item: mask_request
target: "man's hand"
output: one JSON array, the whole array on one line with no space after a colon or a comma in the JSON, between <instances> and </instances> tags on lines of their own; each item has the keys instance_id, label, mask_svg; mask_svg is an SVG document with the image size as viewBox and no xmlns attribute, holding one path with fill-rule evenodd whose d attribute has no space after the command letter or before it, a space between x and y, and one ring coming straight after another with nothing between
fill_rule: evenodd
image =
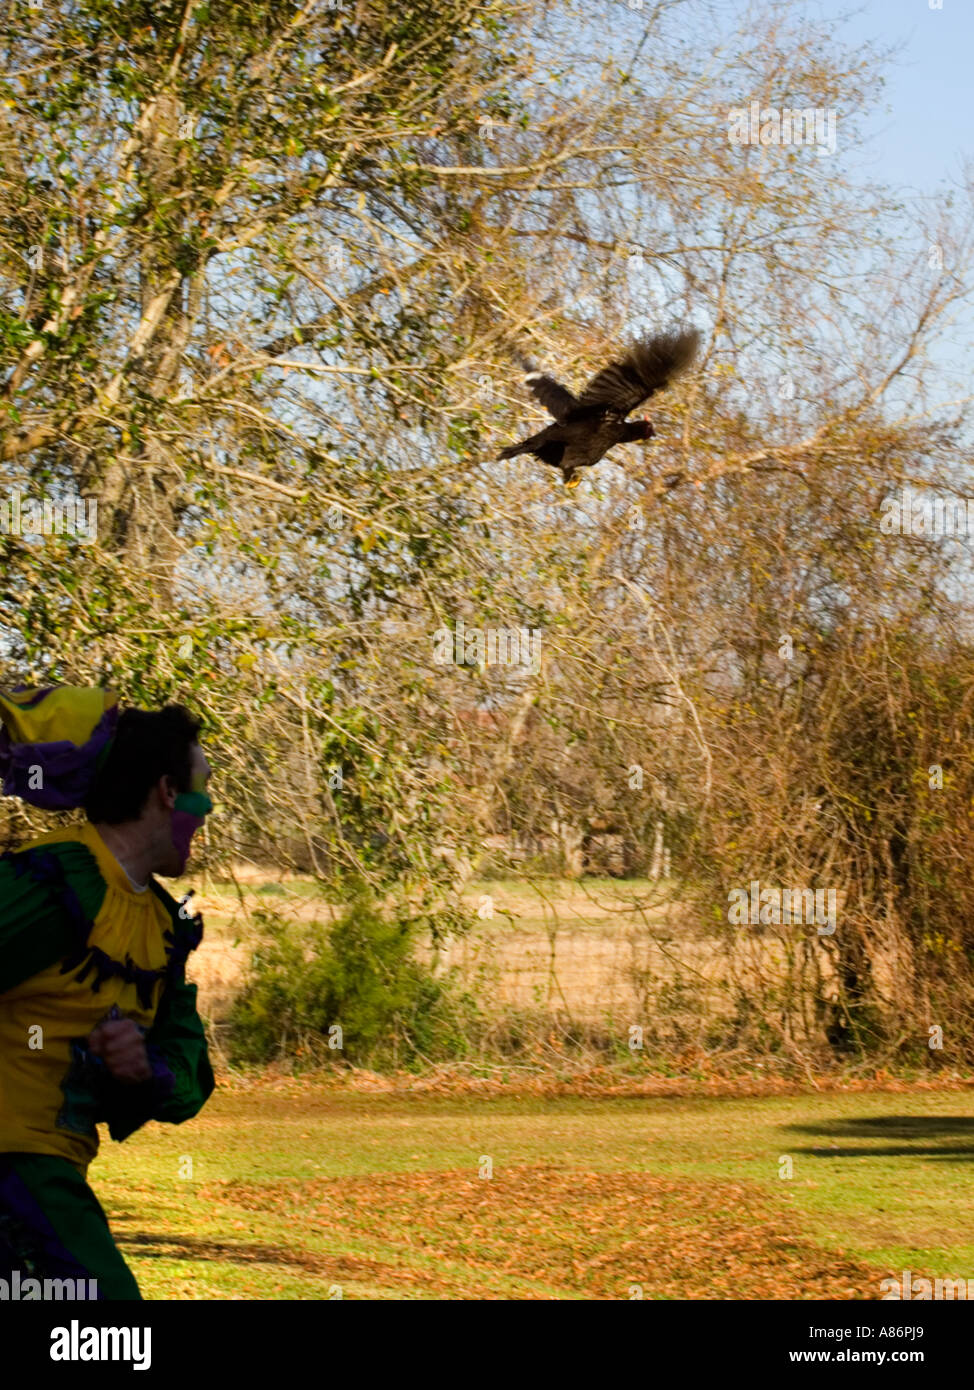
<instances>
[{"instance_id":1,"label":"man's hand","mask_svg":"<svg viewBox=\"0 0 974 1390\"><path fill-rule=\"evenodd\" d=\"M142 1033L137 1024L131 1019L116 1019L101 1023L93 1030L88 1039L88 1051L102 1059L112 1077L123 1084L139 1084L151 1079L152 1071L147 1055Z\"/></svg>"}]
</instances>

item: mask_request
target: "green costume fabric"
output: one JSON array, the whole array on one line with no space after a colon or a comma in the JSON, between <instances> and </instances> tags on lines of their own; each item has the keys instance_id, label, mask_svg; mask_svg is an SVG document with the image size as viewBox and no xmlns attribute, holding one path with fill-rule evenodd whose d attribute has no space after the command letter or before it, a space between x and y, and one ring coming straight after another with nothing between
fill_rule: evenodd
<instances>
[{"instance_id":1,"label":"green costume fabric","mask_svg":"<svg viewBox=\"0 0 974 1390\"><path fill-rule=\"evenodd\" d=\"M5 854L0 857L0 995L69 954L75 945L76 932L64 907L52 889L53 883L25 874L23 862L17 854ZM87 921L94 921L104 900L106 885L88 849L81 843L64 843L50 848L59 860L65 877L76 896Z\"/></svg>"},{"instance_id":2,"label":"green costume fabric","mask_svg":"<svg viewBox=\"0 0 974 1390\"><path fill-rule=\"evenodd\" d=\"M78 1296L106 1300L130 1300L142 1298L135 1279L114 1242L105 1213L94 1194L74 1165L66 1159L40 1154L0 1154L0 1274L11 1286L16 1269L21 1285L29 1278L74 1279Z\"/></svg>"}]
</instances>

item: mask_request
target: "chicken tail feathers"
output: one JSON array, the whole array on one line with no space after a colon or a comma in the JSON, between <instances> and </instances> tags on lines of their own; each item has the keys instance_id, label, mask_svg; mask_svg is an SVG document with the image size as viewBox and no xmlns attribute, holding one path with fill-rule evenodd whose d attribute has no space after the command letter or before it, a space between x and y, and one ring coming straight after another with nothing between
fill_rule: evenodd
<instances>
[{"instance_id":1,"label":"chicken tail feathers","mask_svg":"<svg viewBox=\"0 0 974 1390\"><path fill-rule=\"evenodd\" d=\"M522 442L505 448L498 456L498 460L508 460L516 457L523 453L529 452L528 442Z\"/></svg>"}]
</instances>

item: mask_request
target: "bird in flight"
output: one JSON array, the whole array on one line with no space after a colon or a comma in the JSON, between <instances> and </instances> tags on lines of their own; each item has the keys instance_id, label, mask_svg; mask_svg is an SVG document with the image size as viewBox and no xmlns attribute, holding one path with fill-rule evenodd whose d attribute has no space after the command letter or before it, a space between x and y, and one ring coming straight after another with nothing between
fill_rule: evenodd
<instances>
[{"instance_id":1,"label":"bird in flight","mask_svg":"<svg viewBox=\"0 0 974 1390\"><path fill-rule=\"evenodd\" d=\"M577 396L552 377L540 371L524 359L520 359L528 369L524 380L535 397L556 421L553 425L503 450L499 458L505 460L527 453L561 470L566 488L578 486L581 469L595 465L615 444L647 440L656 433L648 417L632 421L625 418L647 398L664 389L693 363L699 343L699 333L694 329L679 329L636 342L625 354L598 372Z\"/></svg>"}]
</instances>

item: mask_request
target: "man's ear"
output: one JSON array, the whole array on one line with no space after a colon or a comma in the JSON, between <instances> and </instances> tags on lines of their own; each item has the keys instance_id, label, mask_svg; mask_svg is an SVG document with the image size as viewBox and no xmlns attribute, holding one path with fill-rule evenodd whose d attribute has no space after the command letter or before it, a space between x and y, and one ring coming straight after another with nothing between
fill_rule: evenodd
<instances>
[{"instance_id":1,"label":"man's ear","mask_svg":"<svg viewBox=\"0 0 974 1390\"><path fill-rule=\"evenodd\" d=\"M175 800L178 792L174 779L168 775L164 775L158 782L157 787L162 803L170 810L174 809Z\"/></svg>"}]
</instances>

